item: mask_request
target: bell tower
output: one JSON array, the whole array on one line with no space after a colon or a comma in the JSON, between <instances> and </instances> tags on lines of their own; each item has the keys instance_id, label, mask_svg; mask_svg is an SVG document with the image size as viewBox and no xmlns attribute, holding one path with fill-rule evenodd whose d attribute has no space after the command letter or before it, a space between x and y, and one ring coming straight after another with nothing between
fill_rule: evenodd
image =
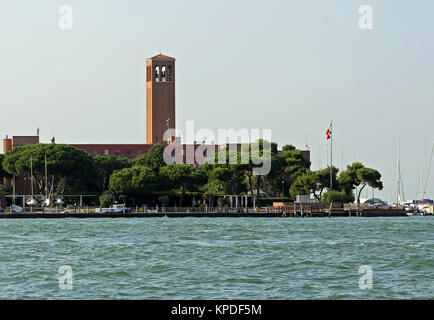
<instances>
[{"instance_id":1,"label":"bell tower","mask_svg":"<svg viewBox=\"0 0 434 320\"><path fill-rule=\"evenodd\" d=\"M163 138L164 133L168 128L172 129L175 128L175 59L166 55L160 54L146 60L146 144L161 143L164 147L167 143Z\"/></svg>"}]
</instances>

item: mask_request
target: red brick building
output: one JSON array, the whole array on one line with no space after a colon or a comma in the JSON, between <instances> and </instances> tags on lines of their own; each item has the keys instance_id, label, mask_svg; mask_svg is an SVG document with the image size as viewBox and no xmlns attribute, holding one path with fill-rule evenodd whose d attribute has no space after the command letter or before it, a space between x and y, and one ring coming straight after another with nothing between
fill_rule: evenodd
<instances>
[{"instance_id":1,"label":"red brick building","mask_svg":"<svg viewBox=\"0 0 434 320\"><path fill-rule=\"evenodd\" d=\"M163 139L164 132L168 129L175 128L176 123L175 118L175 58L160 54L146 60L146 143L151 144L158 143L162 144L167 142Z\"/></svg>"},{"instance_id":2,"label":"red brick building","mask_svg":"<svg viewBox=\"0 0 434 320\"><path fill-rule=\"evenodd\" d=\"M137 156L147 153L152 146L152 144L72 144L72 146L85 151L94 156L98 155L121 156L130 158L134 158Z\"/></svg>"},{"instance_id":3,"label":"red brick building","mask_svg":"<svg viewBox=\"0 0 434 320\"><path fill-rule=\"evenodd\" d=\"M39 144L39 136L14 136L11 138L6 137L3 141L3 153L5 153L13 149L13 148L30 144ZM25 193L30 193L30 180L25 177L16 177L15 181L15 185L16 193L22 194ZM13 179L4 178L3 181L4 184L9 191L11 191L13 184Z\"/></svg>"}]
</instances>

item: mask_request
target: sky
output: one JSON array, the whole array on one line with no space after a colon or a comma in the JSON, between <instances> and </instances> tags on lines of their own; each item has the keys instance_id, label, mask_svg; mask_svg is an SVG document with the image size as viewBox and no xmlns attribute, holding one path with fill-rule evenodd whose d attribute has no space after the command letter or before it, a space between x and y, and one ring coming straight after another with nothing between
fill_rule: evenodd
<instances>
[{"instance_id":1,"label":"sky","mask_svg":"<svg viewBox=\"0 0 434 320\"><path fill-rule=\"evenodd\" d=\"M299 148L310 147L313 170L326 166L330 147L326 142L325 131L333 119L333 164L339 167L358 161L381 172L385 189L375 192L374 196L387 200L395 199L397 141L401 150L400 158L405 198L416 199L421 168L426 179L434 137L432 127L434 116L434 2L430 0L361 1L351 0L268 0L198 1L194 0L136 1L83 0L9 1L1 0L0 5L0 100L1 117L0 135L34 135L39 126L41 142L48 142L53 135L58 143L145 143L145 59L161 52L176 59L176 127L185 132L186 121L194 120L196 129L272 129L272 140L280 145L292 144ZM359 8L368 4L373 10L373 29L364 31L359 28ZM59 26L59 8L62 4L72 7L72 30L62 30ZM434 168L432 168L427 183L427 197L434 197Z\"/></svg>"}]
</instances>

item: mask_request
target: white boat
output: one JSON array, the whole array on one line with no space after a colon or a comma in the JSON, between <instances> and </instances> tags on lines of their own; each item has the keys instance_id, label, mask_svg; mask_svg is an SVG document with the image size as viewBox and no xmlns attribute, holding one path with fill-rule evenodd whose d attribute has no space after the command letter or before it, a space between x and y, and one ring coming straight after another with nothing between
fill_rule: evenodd
<instances>
[{"instance_id":1,"label":"white boat","mask_svg":"<svg viewBox=\"0 0 434 320\"><path fill-rule=\"evenodd\" d=\"M11 205L11 212L14 213L21 213L23 210L23 208L19 206L15 205Z\"/></svg>"},{"instance_id":2,"label":"white boat","mask_svg":"<svg viewBox=\"0 0 434 320\"><path fill-rule=\"evenodd\" d=\"M96 208L95 211L97 213L120 213L127 212L127 207L126 209L125 204L116 204L114 205L113 205L108 208Z\"/></svg>"},{"instance_id":3,"label":"white boat","mask_svg":"<svg viewBox=\"0 0 434 320\"><path fill-rule=\"evenodd\" d=\"M38 205L38 202L35 198L31 197L30 199L26 201L26 205L30 206L34 206Z\"/></svg>"}]
</instances>

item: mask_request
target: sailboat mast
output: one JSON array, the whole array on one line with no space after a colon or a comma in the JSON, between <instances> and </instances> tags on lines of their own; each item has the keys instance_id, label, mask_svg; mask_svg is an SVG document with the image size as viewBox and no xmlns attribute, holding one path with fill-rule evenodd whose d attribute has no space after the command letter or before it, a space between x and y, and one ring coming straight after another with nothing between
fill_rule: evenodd
<instances>
[{"instance_id":1,"label":"sailboat mast","mask_svg":"<svg viewBox=\"0 0 434 320\"><path fill-rule=\"evenodd\" d=\"M14 174L13 179L13 203L15 206L16 202L16 177Z\"/></svg>"},{"instance_id":2,"label":"sailboat mast","mask_svg":"<svg viewBox=\"0 0 434 320\"><path fill-rule=\"evenodd\" d=\"M48 182L47 167L47 156L45 153L45 186L46 198L48 198Z\"/></svg>"},{"instance_id":3,"label":"sailboat mast","mask_svg":"<svg viewBox=\"0 0 434 320\"><path fill-rule=\"evenodd\" d=\"M428 168L427 175L425 181L425 183L423 191L423 198L425 198L427 186L428 181L430 173L431 163L432 165L432 160L434 152L434 142L433 145L430 159Z\"/></svg>"},{"instance_id":4,"label":"sailboat mast","mask_svg":"<svg viewBox=\"0 0 434 320\"><path fill-rule=\"evenodd\" d=\"M344 168L344 146L342 145L341 160L341 169L343 172Z\"/></svg>"},{"instance_id":5,"label":"sailboat mast","mask_svg":"<svg viewBox=\"0 0 434 320\"><path fill-rule=\"evenodd\" d=\"M397 165L396 163L397 176L396 180L397 186L397 206L399 205L400 199L400 185L401 187L400 178L400 143L398 139L397 146Z\"/></svg>"},{"instance_id":6,"label":"sailboat mast","mask_svg":"<svg viewBox=\"0 0 434 320\"><path fill-rule=\"evenodd\" d=\"M31 190L32 200L33 198L33 175L32 160L32 154L30 157L30 162L31 178Z\"/></svg>"},{"instance_id":7,"label":"sailboat mast","mask_svg":"<svg viewBox=\"0 0 434 320\"><path fill-rule=\"evenodd\" d=\"M333 133L333 129L332 124L333 126L333 121L331 121L330 127L331 133L331 137L330 150L331 154L330 159L330 190L334 189L333 188L333 169L332 171L333 165L332 166L333 157L333 138L334 134Z\"/></svg>"},{"instance_id":8,"label":"sailboat mast","mask_svg":"<svg viewBox=\"0 0 434 320\"><path fill-rule=\"evenodd\" d=\"M419 190L418 195L420 191L421 200L422 198L423 200L423 163L421 163L420 173L419 177L418 190Z\"/></svg>"}]
</instances>

